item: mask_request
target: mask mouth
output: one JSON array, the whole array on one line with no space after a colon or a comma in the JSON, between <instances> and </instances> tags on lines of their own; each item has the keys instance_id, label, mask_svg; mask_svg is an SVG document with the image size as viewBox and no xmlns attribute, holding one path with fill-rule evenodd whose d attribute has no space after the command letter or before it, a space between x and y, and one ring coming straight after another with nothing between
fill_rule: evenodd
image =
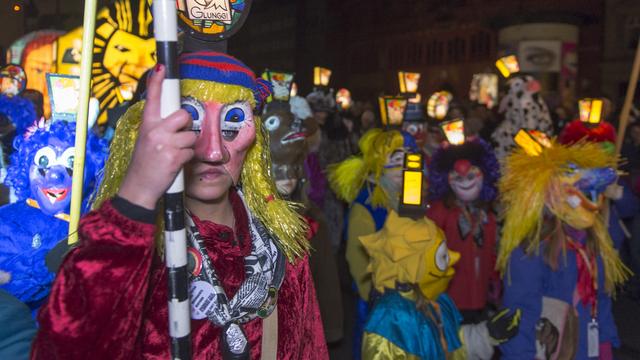
<instances>
[{"instance_id":1,"label":"mask mouth","mask_svg":"<svg viewBox=\"0 0 640 360\"><path fill-rule=\"evenodd\" d=\"M67 196L69 192L69 190L65 188L61 189L55 188L40 188L41 192L45 195L45 197L52 205L56 203L64 200Z\"/></svg>"},{"instance_id":2,"label":"mask mouth","mask_svg":"<svg viewBox=\"0 0 640 360\"><path fill-rule=\"evenodd\" d=\"M283 137L281 141L282 143L286 143L304 140L306 136L305 132L289 132Z\"/></svg>"}]
</instances>

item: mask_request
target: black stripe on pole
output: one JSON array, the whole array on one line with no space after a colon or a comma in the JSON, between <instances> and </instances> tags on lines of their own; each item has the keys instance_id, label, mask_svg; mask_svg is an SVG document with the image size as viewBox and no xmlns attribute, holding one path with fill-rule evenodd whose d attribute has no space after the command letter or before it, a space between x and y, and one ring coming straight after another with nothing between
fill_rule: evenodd
<instances>
[{"instance_id":1,"label":"black stripe on pole","mask_svg":"<svg viewBox=\"0 0 640 360\"><path fill-rule=\"evenodd\" d=\"M168 281L169 295L168 293L169 300L187 301L189 297L189 289L188 282L183 280L188 278L187 265L175 268L167 268L168 272Z\"/></svg>"},{"instance_id":2,"label":"black stripe on pole","mask_svg":"<svg viewBox=\"0 0 640 360\"><path fill-rule=\"evenodd\" d=\"M179 77L178 71L177 52L177 42L169 41L157 41L157 51L158 63L164 64L166 68L165 77L167 79L178 79Z\"/></svg>"},{"instance_id":3,"label":"black stripe on pole","mask_svg":"<svg viewBox=\"0 0 640 360\"><path fill-rule=\"evenodd\" d=\"M190 336L186 336L179 338L171 338L171 350L172 354L175 359L191 359L191 343Z\"/></svg>"},{"instance_id":4,"label":"black stripe on pole","mask_svg":"<svg viewBox=\"0 0 640 360\"><path fill-rule=\"evenodd\" d=\"M176 231L181 230L185 228L185 215L183 205L183 192L176 193L166 193L164 197L164 201L165 211L164 215L165 221L165 231Z\"/></svg>"}]
</instances>

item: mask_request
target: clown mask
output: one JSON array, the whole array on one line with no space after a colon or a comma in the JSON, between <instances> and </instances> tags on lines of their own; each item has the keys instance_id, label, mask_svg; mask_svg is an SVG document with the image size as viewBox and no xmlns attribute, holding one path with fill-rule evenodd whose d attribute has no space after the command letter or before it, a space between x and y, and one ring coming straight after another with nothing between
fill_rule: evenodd
<instances>
[{"instance_id":1,"label":"clown mask","mask_svg":"<svg viewBox=\"0 0 640 360\"><path fill-rule=\"evenodd\" d=\"M404 131L410 134L415 139L416 143L419 148L423 148L427 142L427 138L426 123L420 122L409 122L405 121L402 126Z\"/></svg>"},{"instance_id":2,"label":"clown mask","mask_svg":"<svg viewBox=\"0 0 640 360\"><path fill-rule=\"evenodd\" d=\"M576 229L587 229L593 226L604 201L604 197L603 193L609 185L615 182L616 178L616 173L614 169L610 168L602 168L582 169L570 163L567 171L558 177L556 184L547 195L547 203L550 210L564 222Z\"/></svg>"},{"instance_id":3,"label":"clown mask","mask_svg":"<svg viewBox=\"0 0 640 360\"><path fill-rule=\"evenodd\" d=\"M222 195L233 185L238 183L246 153L256 138L256 130L251 104L245 100L226 104L213 101L200 101L191 97L182 98L182 108L189 112L193 120L193 130L197 132L198 136L195 146L195 157L187 166L188 195L203 200L210 200L217 199Z\"/></svg>"},{"instance_id":4,"label":"clown mask","mask_svg":"<svg viewBox=\"0 0 640 360\"><path fill-rule=\"evenodd\" d=\"M50 138L46 145L37 150L29 169L29 176L31 193L37 202L42 212L48 215L53 215L67 211L71 200L71 190L75 147L66 147L64 143L55 138Z\"/></svg>"},{"instance_id":5,"label":"clown mask","mask_svg":"<svg viewBox=\"0 0 640 360\"><path fill-rule=\"evenodd\" d=\"M444 292L447 288L451 279L455 273L453 266L457 263L460 258L460 254L448 249L445 238L437 240L434 245L428 248L425 257L425 267L424 274L419 282L419 287L422 294L427 298L431 300L436 300L438 296Z\"/></svg>"},{"instance_id":6,"label":"clown mask","mask_svg":"<svg viewBox=\"0 0 640 360\"><path fill-rule=\"evenodd\" d=\"M402 183L402 175L404 158L406 151L402 148L393 151L388 157L379 181L381 186L388 198L390 207L397 210Z\"/></svg>"},{"instance_id":7,"label":"clown mask","mask_svg":"<svg viewBox=\"0 0 640 360\"><path fill-rule=\"evenodd\" d=\"M448 178L449 185L459 200L463 202L470 202L474 201L478 198L483 185L483 172L476 166L472 165L470 161L465 159L461 159L456 161L453 168L449 173Z\"/></svg>"}]
</instances>

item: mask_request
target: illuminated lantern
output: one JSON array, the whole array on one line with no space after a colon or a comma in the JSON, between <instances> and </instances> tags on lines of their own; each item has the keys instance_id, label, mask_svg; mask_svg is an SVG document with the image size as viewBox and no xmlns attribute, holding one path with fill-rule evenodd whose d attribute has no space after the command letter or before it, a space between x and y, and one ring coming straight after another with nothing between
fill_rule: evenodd
<instances>
[{"instance_id":1,"label":"illuminated lantern","mask_svg":"<svg viewBox=\"0 0 640 360\"><path fill-rule=\"evenodd\" d=\"M268 69L263 73L262 77L266 80L270 82L273 88L273 94L272 96L274 100L278 100L288 102L291 96L294 74L285 72L273 71Z\"/></svg>"},{"instance_id":2,"label":"illuminated lantern","mask_svg":"<svg viewBox=\"0 0 640 360\"><path fill-rule=\"evenodd\" d=\"M9 47L6 54L6 64L21 64L22 56L25 46L33 40L38 37L47 36L59 36L63 34L63 31L51 30L39 30L27 34L14 41Z\"/></svg>"},{"instance_id":3,"label":"illuminated lantern","mask_svg":"<svg viewBox=\"0 0 640 360\"><path fill-rule=\"evenodd\" d=\"M188 32L190 36L199 40L209 42L213 42L227 39L241 28L248 15L251 5L251 0L176 0L178 17L180 24L180 28Z\"/></svg>"},{"instance_id":4,"label":"illuminated lantern","mask_svg":"<svg viewBox=\"0 0 640 360\"><path fill-rule=\"evenodd\" d=\"M59 120L72 121L76 121L79 106L80 94L80 76L48 73L47 75L48 89L50 98L51 106L52 119L56 121Z\"/></svg>"},{"instance_id":5,"label":"illuminated lantern","mask_svg":"<svg viewBox=\"0 0 640 360\"><path fill-rule=\"evenodd\" d=\"M342 88L337 91L336 96L336 102L340 107L342 110L346 110L350 108L352 104L352 100L351 95L349 90L345 88Z\"/></svg>"},{"instance_id":6,"label":"illuminated lantern","mask_svg":"<svg viewBox=\"0 0 640 360\"><path fill-rule=\"evenodd\" d=\"M587 98L579 100L579 110L580 120L584 123L591 125L596 125L600 123L602 119L603 101L602 99L593 98Z\"/></svg>"},{"instance_id":7,"label":"illuminated lantern","mask_svg":"<svg viewBox=\"0 0 640 360\"><path fill-rule=\"evenodd\" d=\"M462 119L454 119L456 120L449 121L441 124L441 127L446 137L448 142L453 145L460 145L464 144L465 140L464 127L464 123Z\"/></svg>"},{"instance_id":8,"label":"illuminated lantern","mask_svg":"<svg viewBox=\"0 0 640 360\"><path fill-rule=\"evenodd\" d=\"M432 118L439 120L441 120L445 118L448 112L450 103L453 97L452 94L446 91L438 91L432 95L429 99L427 103L427 114Z\"/></svg>"},{"instance_id":9,"label":"illuminated lantern","mask_svg":"<svg viewBox=\"0 0 640 360\"><path fill-rule=\"evenodd\" d=\"M520 70L519 64L516 55L510 55L501 58L496 61L496 66L502 75L506 78L514 74L519 72Z\"/></svg>"},{"instance_id":10,"label":"illuminated lantern","mask_svg":"<svg viewBox=\"0 0 640 360\"><path fill-rule=\"evenodd\" d=\"M61 36L56 41L55 52L55 72L61 74L76 75L80 75L81 48L82 44L82 27L79 27Z\"/></svg>"},{"instance_id":11,"label":"illuminated lantern","mask_svg":"<svg viewBox=\"0 0 640 360\"><path fill-rule=\"evenodd\" d=\"M139 77L156 64L156 52L155 41L153 37L152 20L150 4L152 0L115 0L112 4L98 12L93 50L92 81L92 95L98 99L101 113L98 119L98 124L104 124L107 119L107 110L112 108L131 98L137 87Z\"/></svg>"},{"instance_id":12,"label":"illuminated lantern","mask_svg":"<svg viewBox=\"0 0 640 360\"><path fill-rule=\"evenodd\" d=\"M328 87L330 79L332 72L330 69L325 68L316 66L315 68L314 66L314 77L313 82L315 86L322 87Z\"/></svg>"},{"instance_id":13,"label":"illuminated lantern","mask_svg":"<svg viewBox=\"0 0 640 360\"><path fill-rule=\"evenodd\" d=\"M419 73L399 71L398 74L400 93L407 96L412 97L417 93L418 89L419 82L421 74Z\"/></svg>"},{"instance_id":14,"label":"illuminated lantern","mask_svg":"<svg viewBox=\"0 0 640 360\"><path fill-rule=\"evenodd\" d=\"M19 66L14 64L10 64L0 69L0 93L6 95L10 97L18 95L25 89L26 85L26 76L24 70Z\"/></svg>"},{"instance_id":15,"label":"illuminated lantern","mask_svg":"<svg viewBox=\"0 0 640 360\"><path fill-rule=\"evenodd\" d=\"M488 73L482 73L478 74L474 74L473 76L469 93L469 99L485 106L490 109L496 106L498 94L498 77L496 74Z\"/></svg>"},{"instance_id":16,"label":"illuminated lantern","mask_svg":"<svg viewBox=\"0 0 640 360\"><path fill-rule=\"evenodd\" d=\"M382 123L385 126L401 126L404 119L404 115L407 107L408 101L405 97L391 96L384 96L379 98L379 104Z\"/></svg>"},{"instance_id":17,"label":"illuminated lantern","mask_svg":"<svg viewBox=\"0 0 640 360\"><path fill-rule=\"evenodd\" d=\"M21 65L25 72L27 79L27 89L31 89L36 90L43 94L43 111L46 118L50 118L50 106L47 88L46 73L52 72L54 64L54 42L60 34L56 32L46 32L37 36L27 43L22 53Z\"/></svg>"},{"instance_id":18,"label":"illuminated lantern","mask_svg":"<svg viewBox=\"0 0 640 360\"><path fill-rule=\"evenodd\" d=\"M423 217L426 209L423 199L424 183L423 179L424 175L424 161L421 153L409 153L405 155L404 163L401 198L399 212L401 216L416 217Z\"/></svg>"},{"instance_id":19,"label":"illuminated lantern","mask_svg":"<svg viewBox=\"0 0 640 360\"><path fill-rule=\"evenodd\" d=\"M290 96L293 97L297 96L298 88L296 83L294 82L292 82L291 90L290 92Z\"/></svg>"},{"instance_id":20,"label":"illuminated lantern","mask_svg":"<svg viewBox=\"0 0 640 360\"><path fill-rule=\"evenodd\" d=\"M520 129L514 137L514 142L524 150L528 155L533 156L538 156L542 152L543 148L547 148L551 147L551 143L548 137L543 133L539 131L535 130L530 130Z\"/></svg>"}]
</instances>

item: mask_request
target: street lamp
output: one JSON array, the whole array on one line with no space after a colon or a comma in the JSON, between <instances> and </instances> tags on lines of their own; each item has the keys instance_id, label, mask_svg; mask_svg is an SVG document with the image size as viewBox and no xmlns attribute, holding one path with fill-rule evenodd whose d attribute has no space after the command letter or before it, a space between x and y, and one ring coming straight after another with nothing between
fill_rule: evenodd
<instances>
[{"instance_id":1,"label":"street lamp","mask_svg":"<svg viewBox=\"0 0 640 360\"><path fill-rule=\"evenodd\" d=\"M385 127L398 127L402 126L403 121L408 102L407 98L399 96L380 96L379 99L379 104L382 123Z\"/></svg>"}]
</instances>

